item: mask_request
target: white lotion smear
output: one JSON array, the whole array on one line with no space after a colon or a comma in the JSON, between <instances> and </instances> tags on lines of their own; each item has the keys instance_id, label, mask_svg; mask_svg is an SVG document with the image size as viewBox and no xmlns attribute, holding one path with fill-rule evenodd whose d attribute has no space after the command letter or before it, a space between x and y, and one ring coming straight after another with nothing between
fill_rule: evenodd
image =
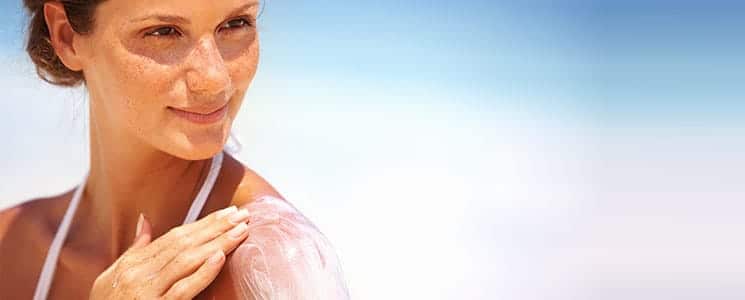
<instances>
[{"instance_id":1,"label":"white lotion smear","mask_svg":"<svg viewBox=\"0 0 745 300\"><path fill-rule=\"evenodd\" d=\"M234 252L228 263L228 267L234 278L238 279L236 288L244 299L269 300L312 299L325 300L350 299L338 258L331 244L326 238L312 223L287 201L271 196L264 196L244 206L250 211L248 237Z\"/></svg>"}]
</instances>

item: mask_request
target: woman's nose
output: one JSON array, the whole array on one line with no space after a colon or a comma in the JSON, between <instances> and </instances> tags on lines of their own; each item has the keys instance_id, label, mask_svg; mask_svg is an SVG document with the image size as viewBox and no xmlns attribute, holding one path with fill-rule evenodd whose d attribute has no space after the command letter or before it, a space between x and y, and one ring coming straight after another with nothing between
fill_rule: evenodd
<instances>
[{"instance_id":1,"label":"woman's nose","mask_svg":"<svg viewBox=\"0 0 745 300\"><path fill-rule=\"evenodd\" d=\"M195 94L215 95L228 89L231 83L229 71L215 42L214 39L208 37L200 40L194 50L188 58L190 67L186 73L188 89Z\"/></svg>"}]
</instances>

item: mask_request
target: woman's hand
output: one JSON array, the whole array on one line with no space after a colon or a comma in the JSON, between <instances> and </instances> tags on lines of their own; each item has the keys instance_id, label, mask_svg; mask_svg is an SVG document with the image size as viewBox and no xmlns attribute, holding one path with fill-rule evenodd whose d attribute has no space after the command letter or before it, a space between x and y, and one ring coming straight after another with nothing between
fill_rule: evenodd
<instances>
[{"instance_id":1,"label":"woman's hand","mask_svg":"<svg viewBox=\"0 0 745 300\"><path fill-rule=\"evenodd\" d=\"M225 261L225 256L235 249L246 237L248 233L246 222L249 216L248 211L231 207L218 211L196 222L174 228L151 243L151 230L149 222L140 216L137 232L133 245L96 279L90 294L90 299L192 299L209 285L219 273Z\"/></svg>"}]
</instances>

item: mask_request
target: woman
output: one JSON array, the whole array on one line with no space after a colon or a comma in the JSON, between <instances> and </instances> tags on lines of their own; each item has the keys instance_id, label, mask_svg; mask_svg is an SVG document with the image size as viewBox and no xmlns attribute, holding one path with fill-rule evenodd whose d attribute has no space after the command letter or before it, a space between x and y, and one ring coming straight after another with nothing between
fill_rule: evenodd
<instances>
[{"instance_id":1,"label":"woman","mask_svg":"<svg viewBox=\"0 0 745 300\"><path fill-rule=\"evenodd\" d=\"M255 23L260 6L256 0L61 0L23 0L30 13L28 52L42 80L61 86L85 85L90 98L90 170L80 185L60 195L28 201L0 213L0 299L156 299L335 299L348 297L335 254L323 235L267 182L222 150L257 67L260 47Z\"/></svg>"}]
</instances>

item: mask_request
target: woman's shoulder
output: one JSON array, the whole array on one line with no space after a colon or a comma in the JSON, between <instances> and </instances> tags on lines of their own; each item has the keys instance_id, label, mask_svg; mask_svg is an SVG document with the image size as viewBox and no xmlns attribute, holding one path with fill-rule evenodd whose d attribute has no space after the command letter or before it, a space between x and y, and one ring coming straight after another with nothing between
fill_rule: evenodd
<instances>
[{"instance_id":1,"label":"woman's shoulder","mask_svg":"<svg viewBox=\"0 0 745 300\"><path fill-rule=\"evenodd\" d=\"M56 226L56 222L62 219L67 202L69 201L74 190L70 190L60 194L46 197L42 197L30 199L13 206L0 210L0 243L10 236L10 232L17 232L35 225L39 225L42 229L48 227L53 231Z\"/></svg>"},{"instance_id":2,"label":"woman's shoulder","mask_svg":"<svg viewBox=\"0 0 745 300\"><path fill-rule=\"evenodd\" d=\"M34 228L38 228L30 218L37 214L39 200L30 200L14 206L0 210L0 279L0 298L19 298L30 297L30 295L19 295L20 291L31 290L39 259L37 250L34 246L40 235L36 233Z\"/></svg>"},{"instance_id":3,"label":"woman's shoulder","mask_svg":"<svg viewBox=\"0 0 745 300\"><path fill-rule=\"evenodd\" d=\"M329 241L311 222L277 191L266 179L250 168L241 164L241 179L233 199L233 205L249 209L249 237L228 257L225 267L200 299L271 299L275 298L288 299L308 298L319 299L347 299L347 292L335 251Z\"/></svg>"},{"instance_id":4,"label":"woman's shoulder","mask_svg":"<svg viewBox=\"0 0 745 300\"><path fill-rule=\"evenodd\" d=\"M237 185L230 204L239 207L244 207L256 200L267 196L275 198L284 199L284 198L263 176L259 175L256 171L229 155L227 155L225 164L224 165L229 171L231 173L237 174Z\"/></svg>"},{"instance_id":5,"label":"woman's shoulder","mask_svg":"<svg viewBox=\"0 0 745 300\"><path fill-rule=\"evenodd\" d=\"M332 244L317 227L288 201L275 195L265 194L244 205L249 211L248 236L227 260L226 268L229 274L227 278L232 281L238 295L242 296L233 299L301 299L306 297L313 299L349 299L339 260Z\"/></svg>"},{"instance_id":6,"label":"woman's shoulder","mask_svg":"<svg viewBox=\"0 0 745 300\"><path fill-rule=\"evenodd\" d=\"M0 211L0 243L2 243L6 234L10 228L12 223L16 220L23 208L23 204L20 204L15 206L1 210Z\"/></svg>"}]
</instances>

